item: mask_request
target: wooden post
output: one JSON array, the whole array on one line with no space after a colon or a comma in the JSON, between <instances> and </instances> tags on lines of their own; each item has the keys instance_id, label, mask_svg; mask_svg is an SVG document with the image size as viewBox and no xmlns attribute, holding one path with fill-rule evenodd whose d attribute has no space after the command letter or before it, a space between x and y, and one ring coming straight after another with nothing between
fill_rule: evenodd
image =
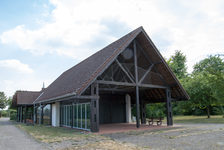
<instances>
[{"instance_id":1,"label":"wooden post","mask_svg":"<svg viewBox=\"0 0 224 150\"><path fill-rule=\"evenodd\" d=\"M146 124L146 118L145 109L145 105L142 101L140 105L141 119L141 124Z\"/></svg>"},{"instance_id":2,"label":"wooden post","mask_svg":"<svg viewBox=\"0 0 224 150\"><path fill-rule=\"evenodd\" d=\"M52 104L50 104L50 124L52 127Z\"/></svg>"},{"instance_id":3,"label":"wooden post","mask_svg":"<svg viewBox=\"0 0 224 150\"><path fill-rule=\"evenodd\" d=\"M34 103L33 108L33 123L36 124L36 107Z\"/></svg>"},{"instance_id":4,"label":"wooden post","mask_svg":"<svg viewBox=\"0 0 224 150\"><path fill-rule=\"evenodd\" d=\"M99 132L99 98L95 99L91 99L91 119L90 117L91 121L91 132ZM99 87L97 83L93 83L91 86L91 96L99 96Z\"/></svg>"},{"instance_id":5,"label":"wooden post","mask_svg":"<svg viewBox=\"0 0 224 150\"><path fill-rule=\"evenodd\" d=\"M20 110L20 122L22 122L23 118L23 109L21 105Z\"/></svg>"},{"instance_id":6,"label":"wooden post","mask_svg":"<svg viewBox=\"0 0 224 150\"><path fill-rule=\"evenodd\" d=\"M43 119L44 114L43 109L44 109L44 105L42 105L41 108L41 124L43 124L44 120L43 122L44 117Z\"/></svg>"},{"instance_id":7,"label":"wooden post","mask_svg":"<svg viewBox=\"0 0 224 150\"><path fill-rule=\"evenodd\" d=\"M25 106L24 119L24 123L26 123L27 115L27 106Z\"/></svg>"},{"instance_id":8,"label":"wooden post","mask_svg":"<svg viewBox=\"0 0 224 150\"><path fill-rule=\"evenodd\" d=\"M17 123L19 120L19 107L17 107Z\"/></svg>"},{"instance_id":9,"label":"wooden post","mask_svg":"<svg viewBox=\"0 0 224 150\"><path fill-rule=\"evenodd\" d=\"M42 124L43 116L42 118L43 114L42 116L43 112L43 108L41 104L39 106L41 110L40 109L39 120L39 124Z\"/></svg>"},{"instance_id":10,"label":"wooden post","mask_svg":"<svg viewBox=\"0 0 224 150\"><path fill-rule=\"evenodd\" d=\"M135 39L133 44L134 48L134 58L135 72L136 89L136 127L139 128L140 126L139 118L140 114L139 109L139 90L138 79L138 75L137 60L137 53L136 46L136 42Z\"/></svg>"},{"instance_id":11,"label":"wooden post","mask_svg":"<svg viewBox=\"0 0 224 150\"><path fill-rule=\"evenodd\" d=\"M171 92L169 88L166 89L166 94L167 100L166 100L167 114L167 126L172 126L173 124L172 108L171 97Z\"/></svg>"}]
</instances>

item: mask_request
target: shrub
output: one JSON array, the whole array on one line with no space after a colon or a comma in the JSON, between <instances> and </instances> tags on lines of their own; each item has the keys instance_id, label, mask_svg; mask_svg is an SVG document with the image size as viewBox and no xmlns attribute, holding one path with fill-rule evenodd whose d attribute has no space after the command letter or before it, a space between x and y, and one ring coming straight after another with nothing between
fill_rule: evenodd
<instances>
[{"instance_id":1,"label":"shrub","mask_svg":"<svg viewBox=\"0 0 224 150\"><path fill-rule=\"evenodd\" d=\"M9 110L10 114L10 120L16 120L17 118L17 114L16 110L11 109Z\"/></svg>"}]
</instances>

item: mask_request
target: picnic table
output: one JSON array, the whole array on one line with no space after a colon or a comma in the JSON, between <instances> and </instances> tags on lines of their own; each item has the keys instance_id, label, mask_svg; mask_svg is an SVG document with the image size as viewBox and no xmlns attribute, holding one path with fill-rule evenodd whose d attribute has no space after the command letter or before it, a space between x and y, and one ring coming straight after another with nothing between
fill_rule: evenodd
<instances>
[{"instance_id":1,"label":"picnic table","mask_svg":"<svg viewBox=\"0 0 224 150\"><path fill-rule=\"evenodd\" d=\"M149 122L148 120L149 125L153 125L154 122L158 123L157 124L157 126L161 126L162 124L162 120L164 120L164 118L162 117L156 117L158 118L154 117L149 118Z\"/></svg>"}]
</instances>

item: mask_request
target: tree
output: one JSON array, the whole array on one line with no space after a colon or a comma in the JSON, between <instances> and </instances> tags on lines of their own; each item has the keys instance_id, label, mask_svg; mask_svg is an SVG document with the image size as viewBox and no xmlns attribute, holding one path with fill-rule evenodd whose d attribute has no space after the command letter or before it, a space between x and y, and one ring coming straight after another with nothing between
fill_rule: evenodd
<instances>
[{"instance_id":1,"label":"tree","mask_svg":"<svg viewBox=\"0 0 224 150\"><path fill-rule=\"evenodd\" d=\"M172 70L176 76L180 81L183 84L186 79L187 77L188 79L187 73L186 60L186 56L180 51L179 50L175 51L175 54L170 57L167 62L169 66ZM173 107L173 114L175 114L173 115L182 114L188 110L183 109L183 107L184 107L189 103L183 102L174 102L172 103ZM188 109L191 107L185 107Z\"/></svg>"},{"instance_id":2,"label":"tree","mask_svg":"<svg viewBox=\"0 0 224 150\"><path fill-rule=\"evenodd\" d=\"M0 109L3 109L7 106L8 102L6 95L5 96L4 92L0 92Z\"/></svg>"},{"instance_id":3,"label":"tree","mask_svg":"<svg viewBox=\"0 0 224 150\"><path fill-rule=\"evenodd\" d=\"M182 79L187 76L186 58L186 57L182 52L177 50L176 52L175 50L175 54L171 56L169 60L167 62L170 67L174 73L177 77L178 79Z\"/></svg>"},{"instance_id":4,"label":"tree","mask_svg":"<svg viewBox=\"0 0 224 150\"><path fill-rule=\"evenodd\" d=\"M192 74L193 80L192 78L192 83L191 87L190 94L192 101L200 107L206 109L208 117L209 119L210 117L210 110L211 106L219 105L223 110L224 101L224 97L223 99L224 93L223 89L224 87L224 62L220 55L216 55L214 56L208 56L210 57L204 59L198 63L194 66L194 70Z\"/></svg>"}]
</instances>

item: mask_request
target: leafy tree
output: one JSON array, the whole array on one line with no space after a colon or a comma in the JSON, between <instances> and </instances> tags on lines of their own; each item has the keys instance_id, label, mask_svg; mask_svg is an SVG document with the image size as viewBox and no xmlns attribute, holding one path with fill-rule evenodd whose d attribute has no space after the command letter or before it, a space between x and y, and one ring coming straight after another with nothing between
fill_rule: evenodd
<instances>
[{"instance_id":1,"label":"leafy tree","mask_svg":"<svg viewBox=\"0 0 224 150\"><path fill-rule=\"evenodd\" d=\"M6 95L5 96L4 92L0 92L0 109L3 109L7 106L8 102Z\"/></svg>"},{"instance_id":2,"label":"leafy tree","mask_svg":"<svg viewBox=\"0 0 224 150\"><path fill-rule=\"evenodd\" d=\"M206 109L208 117L209 119L210 117L210 110L212 106L220 105L222 109L223 107L224 101L223 97L224 95L223 91L224 77L224 62L222 58L218 55L214 55L216 56L208 56L210 57L204 59L198 63L194 66L194 70L192 74L192 79L191 86L189 91L192 101L201 108L202 108Z\"/></svg>"},{"instance_id":3,"label":"leafy tree","mask_svg":"<svg viewBox=\"0 0 224 150\"><path fill-rule=\"evenodd\" d=\"M175 51L175 54L170 57L167 62L169 66L172 70L176 76L180 81L183 84L187 77L188 77L187 75L186 58L186 56L180 51L179 50ZM189 103L183 102L172 102L173 108L173 114L175 115L184 114L189 111L182 108L184 107ZM186 107L186 109L192 108L190 107Z\"/></svg>"},{"instance_id":4,"label":"leafy tree","mask_svg":"<svg viewBox=\"0 0 224 150\"><path fill-rule=\"evenodd\" d=\"M199 73L200 74L193 75L192 79L190 80L189 81L188 85L187 90L191 98L192 108L197 107L198 107L201 109L205 109L207 113L208 118L210 118L210 111L212 106L216 104L216 100L213 96L212 91L213 93L212 88L209 82L208 78Z\"/></svg>"},{"instance_id":5,"label":"leafy tree","mask_svg":"<svg viewBox=\"0 0 224 150\"><path fill-rule=\"evenodd\" d=\"M174 73L177 77L178 79L182 79L186 77L187 75L186 59L186 57L182 52L177 50L174 55L173 54L167 62L170 67Z\"/></svg>"},{"instance_id":6,"label":"leafy tree","mask_svg":"<svg viewBox=\"0 0 224 150\"><path fill-rule=\"evenodd\" d=\"M9 97L7 101L7 105L9 106L8 109L15 109L15 107L12 102L12 97Z\"/></svg>"}]
</instances>

